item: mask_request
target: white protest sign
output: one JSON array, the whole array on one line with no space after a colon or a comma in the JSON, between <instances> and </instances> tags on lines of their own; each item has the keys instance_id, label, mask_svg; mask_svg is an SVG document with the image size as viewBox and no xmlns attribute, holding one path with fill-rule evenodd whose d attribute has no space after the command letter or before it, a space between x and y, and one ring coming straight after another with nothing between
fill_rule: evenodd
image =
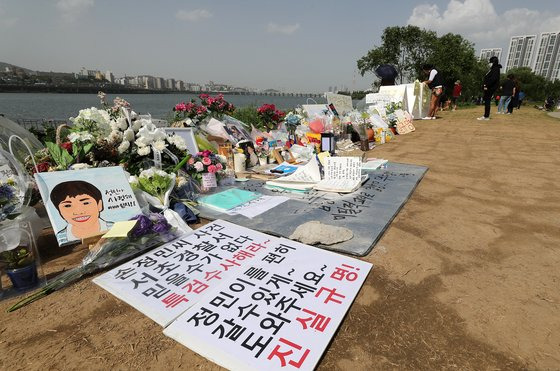
<instances>
[{"instance_id":1,"label":"white protest sign","mask_svg":"<svg viewBox=\"0 0 560 371\"><path fill-rule=\"evenodd\" d=\"M223 367L233 370L273 370L288 369L313 370L352 303L372 267L369 263L288 240L274 238L259 257L254 259L242 270L237 270L235 275L221 281L221 285L195 304L164 330L165 334Z\"/></svg>"},{"instance_id":2,"label":"white protest sign","mask_svg":"<svg viewBox=\"0 0 560 371\"><path fill-rule=\"evenodd\" d=\"M197 302L206 291L220 284L226 278L249 265L251 260L257 257L270 241L272 237L225 221L215 221L200 228L193 232L122 265L94 279L95 283L135 308L162 326L166 326L192 305Z\"/></svg>"}]
</instances>

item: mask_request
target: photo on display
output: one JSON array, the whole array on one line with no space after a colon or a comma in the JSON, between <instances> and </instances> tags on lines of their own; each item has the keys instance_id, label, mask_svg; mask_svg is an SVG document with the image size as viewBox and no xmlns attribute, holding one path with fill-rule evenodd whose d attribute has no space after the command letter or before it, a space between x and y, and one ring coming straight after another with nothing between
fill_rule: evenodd
<instances>
[{"instance_id":1,"label":"photo on display","mask_svg":"<svg viewBox=\"0 0 560 371\"><path fill-rule=\"evenodd\" d=\"M230 138L230 140L234 145L241 141L246 140L251 141L251 137L245 128L242 122L228 115L224 115L220 120L224 124L224 129Z\"/></svg>"},{"instance_id":2,"label":"photo on display","mask_svg":"<svg viewBox=\"0 0 560 371\"><path fill-rule=\"evenodd\" d=\"M141 212L139 206L123 169L119 166L93 169L36 173L35 177L50 220L54 230L59 246L78 242L85 238L97 235L110 229L115 222L128 220Z\"/></svg>"}]
</instances>

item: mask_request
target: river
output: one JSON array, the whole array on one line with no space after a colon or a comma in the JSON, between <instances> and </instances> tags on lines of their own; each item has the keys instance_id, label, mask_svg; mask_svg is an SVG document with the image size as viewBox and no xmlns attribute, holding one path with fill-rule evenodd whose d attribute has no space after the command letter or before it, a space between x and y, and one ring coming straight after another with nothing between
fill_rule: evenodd
<instances>
[{"instance_id":1,"label":"river","mask_svg":"<svg viewBox=\"0 0 560 371\"><path fill-rule=\"evenodd\" d=\"M48 93L0 93L0 113L13 120L22 119L49 119L64 120L77 115L80 109L100 106L99 98L94 94L70 94ZM165 118L170 115L175 104L183 101L187 101L197 96L192 94L121 94L120 96L131 103L133 110L141 114L150 114L155 118ZM237 107L254 106L259 106L265 103L275 104L280 109L289 110L307 102L307 98L301 97L250 95L225 95L225 99ZM321 97L311 98L318 103L326 103L325 99ZM107 95L107 101L111 102L118 95Z\"/></svg>"}]
</instances>

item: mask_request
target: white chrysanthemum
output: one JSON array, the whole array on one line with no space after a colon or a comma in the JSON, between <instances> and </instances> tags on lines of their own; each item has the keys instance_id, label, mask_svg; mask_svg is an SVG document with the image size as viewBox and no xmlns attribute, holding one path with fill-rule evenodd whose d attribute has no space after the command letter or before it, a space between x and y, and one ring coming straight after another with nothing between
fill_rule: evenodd
<instances>
[{"instance_id":1,"label":"white chrysanthemum","mask_svg":"<svg viewBox=\"0 0 560 371\"><path fill-rule=\"evenodd\" d=\"M132 175L132 176L129 177L129 184L133 187L137 187L139 185L139 181L137 176Z\"/></svg>"},{"instance_id":2,"label":"white chrysanthemum","mask_svg":"<svg viewBox=\"0 0 560 371\"><path fill-rule=\"evenodd\" d=\"M130 142L124 139L118 147L118 152L122 154L128 150L130 146Z\"/></svg>"},{"instance_id":3,"label":"white chrysanthemum","mask_svg":"<svg viewBox=\"0 0 560 371\"><path fill-rule=\"evenodd\" d=\"M118 118L117 120L118 128L123 131L127 129L128 127L128 123L126 119L124 118Z\"/></svg>"},{"instance_id":4,"label":"white chrysanthemum","mask_svg":"<svg viewBox=\"0 0 560 371\"><path fill-rule=\"evenodd\" d=\"M70 133L68 136L68 140L73 143L78 140L79 136L80 137L78 133Z\"/></svg>"},{"instance_id":5,"label":"white chrysanthemum","mask_svg":"<svg viewBox=\"0 0 560 371\"><path fill-rule=\"evenodd\" d=\"M145 156L150 154L151 150L152 149L148 146L143 146L145 147L139 147L137 151L138 155L141 156Z\"/></svg>"},{"instance_id":6,"label":"white chrysanthemum","mask_svg":"<svg viewBox=\"0 0 560 371\"><path fill-rule=\"evenodd\" d=\"M151 143L147 141L144 137L140 137L135 140L135 144L140 148L145 147Z\"/></svg>"},{"instance_id":7,"label":"white chrysanthemum","mask_svg":"<svg viewBox=\"0 0 560 371\"><path fill-rule=\"evenodd\" d=\"M150 168L142 171L139 176L141 178L150 178L154 176L155 174L155 173L153 169L154 168Z\"/></svg>"},{"instance_id":8,"label":"white chrysanthemum","mask_svg":"<svg viewBox=\"0 0 560 371\"><path fill-rule=\"evenodd\" d=\"M176 146L179 150L183 150L183 151L187 149L186 143L184 139L178 135L174 135L169 137L168 136L168 141Z\"/></svg>"},{"instance_id":9,"label":"white chrysanthemum","mask_svg":"<svg viewBox=\"0 0 560 371\"><path fill-rule=\"evenodd\" d=\"M135 133L134 133L133 129L129 128L127 129L126 129L123 135L123 138L128 141L134 141L135 137Z\"/></svg>"},{"instance_id":10,"label":"white chrysanthemum","mask_svg":"<svg viewBox=\"0 0 560 371\"><path fill-rule=\"evenodd\" d=\"M109 124L110 127L112 131L116 131L120 129L118 129L118 124L115 120L111 120Z\"/></svg>"},{"instance_id":11,"label":"white chrysanthemum","mask_svg":"<svg viewBox=\"0 0 560 371\"><path fill-rule=\"evenodd\" d=\"M156 141L152 143L153 148L158 151L162 151L166 148L167 144L162 140L156 140Z\"/></svg>"},{"instance_id":12,"label":"white chrysanthemum","mask_svg":"<svg viewBox=\"0 0 560 371\"><path fill-rule=\"evenodd\" d=\"M132 130L133 128L134 132L138 132L142 126L142 121L140 120L135 120L132 125Z\"/></svg>"},{"instance_id":13,"label":"white chrysanthemum","mask_svg":"<svg viewBox=\"0 0 560 371\"><path fill-rule=\"evenodd\" d=\"M156 174L161 176L164 177L170 177L170 174L169 174L162 170L158 169L156 170L155 171Z\"/></svg>"}]
</instances>

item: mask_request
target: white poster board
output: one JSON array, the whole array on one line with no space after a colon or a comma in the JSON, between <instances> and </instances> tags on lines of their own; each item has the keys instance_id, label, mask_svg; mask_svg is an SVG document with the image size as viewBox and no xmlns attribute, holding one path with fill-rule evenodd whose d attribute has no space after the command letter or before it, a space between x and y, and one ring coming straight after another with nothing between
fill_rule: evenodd
<instances>
[{"instance_id":1,"label":"white poster board","mask_svg":"<svg viewBox=\"0 0 560 371\"><path fill-rule=\"evenodd\" d=\"M216 363L230 370L274 370L289 369L310 370L314 369L353 301L371 268L371 264L285 239L275 239L267 245L266 253L251 261L252 265L236 275L223 280L219 288L207 295L164 330L165 334Z\"/></svg>"},{"instance_id":2,"label":"white poster board","mask_svg":"<svg viewBox=\"0 0 560 371\"><path fill-rule=\"evenodd\" d=\"M220 284L222 280L249 265L251 260L272 237L225 221L214 221L193 232L118 267L94 279L93 282L129 304L162 326L166 326L192 305L198 301L205 292Z\"/></svg>"},{"instance_id":3,"label":"white poster board","mask_svg":"<svg viewBox=\"0 0 560 371\"><path fill-rule=\"evenodd\" d=\"M139 310L166 328L163 333L221 366L234 370L276 370L288 366L308 371L315 367L347 312L370 271L372 264L282 238L277 238L223 221L217 220L193 232L97 277L94 282Z\"/></svg>"},{"instance_id":4,"label":"white poster board","mask_svg":"<svg viewBox=\"0 0 560 371\"><path fill-rule=\"evenodd\" d=\"M329 105L333 104L339 115L341 116L353 110L352 100L351 96L332 93L326 93L326 98Z\"/></svg>"}]
</instances>

